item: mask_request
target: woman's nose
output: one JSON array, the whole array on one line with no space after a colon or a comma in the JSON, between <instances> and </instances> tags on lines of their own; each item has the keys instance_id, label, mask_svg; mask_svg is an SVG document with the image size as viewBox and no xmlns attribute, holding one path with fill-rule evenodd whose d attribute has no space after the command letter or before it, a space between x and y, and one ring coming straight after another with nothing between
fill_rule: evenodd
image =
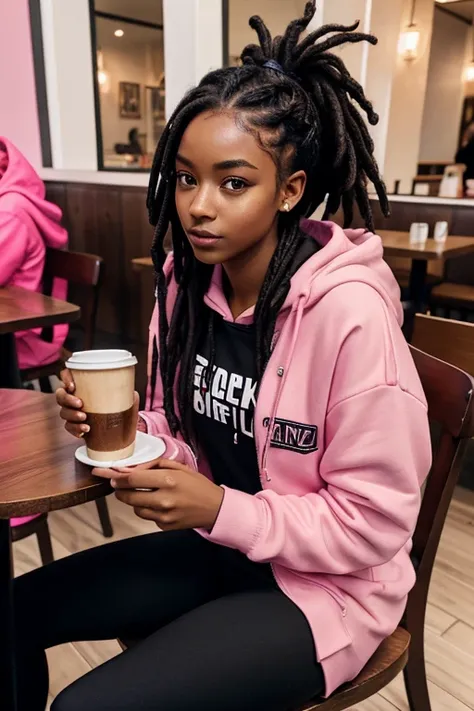
<instances>
[{"instance_id":1,"label":"woman's nose","mask_svg":"<svg viewBox=\"0 0 474 711\"><path fill-rule=\"evenodd\" d=\"M214 206L214 202L212 198L211 191L208 189L200 189L195 195L190 207L190 215L196 219L202 219L206 218L211 219L215 219L216 215L216 211Z\"/></svg>"}]
</instances>

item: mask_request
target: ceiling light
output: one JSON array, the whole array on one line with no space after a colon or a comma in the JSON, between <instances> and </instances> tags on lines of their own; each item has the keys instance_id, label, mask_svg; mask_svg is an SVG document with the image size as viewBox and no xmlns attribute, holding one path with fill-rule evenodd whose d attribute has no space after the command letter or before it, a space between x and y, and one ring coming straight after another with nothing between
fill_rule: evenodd
<instances>
[{"instance_id":1,"label":"ceiling light","mask_svg":"<svg viewBox=\"0 0 474 711\"><path fill-rule=\"evenodd\" d=\"M117 29L116 31L115 29L114 35L117 37L123 37L124 35L124 31L121 29Z\"/></svg>"}]
</instances>

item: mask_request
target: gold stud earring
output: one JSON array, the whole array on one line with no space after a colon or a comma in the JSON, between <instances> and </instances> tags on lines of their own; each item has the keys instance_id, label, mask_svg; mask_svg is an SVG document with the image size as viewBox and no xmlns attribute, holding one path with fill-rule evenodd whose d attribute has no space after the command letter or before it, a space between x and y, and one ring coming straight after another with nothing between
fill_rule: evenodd
<instances>
[{"instance_id":1,"label":"gold stud earring","mask_svg":"<svg viewBox=\"0 0 474 711\"><path fill-rule=\"evenodd\" d=\"M291 209L290 203L287 201L285 201L283 205L283 210L288 213Z\"/></svg>"}]
</instances>

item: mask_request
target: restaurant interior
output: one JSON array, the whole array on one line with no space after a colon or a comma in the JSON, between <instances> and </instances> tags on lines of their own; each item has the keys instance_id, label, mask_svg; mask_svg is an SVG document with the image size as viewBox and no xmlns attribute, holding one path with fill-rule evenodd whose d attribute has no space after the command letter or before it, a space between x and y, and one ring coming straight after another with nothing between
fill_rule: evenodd
<instances>
[{"instance_id":1,"label":"restaurant interior","mask_svg":"<svg viewBox=\"0 0 474 711\"><path fill-rule=\"evenodd\" d=\"M274 35L282 33L289 22L304 11L305 0L73 0L0 0L0 132L31 164L45 187L46 200L56 206L65 242L59 247L47 247L43 275L36 286L0 280L0 669L0 708L16 711L11 569L15 577L61 558L108 542L156 531L156 525L135 516L132 509L116 499L107 482L91 476L91 468L74 460L77 442L64 431L54 393L60 385L60 372L73 352L92 349L123 349L136 356L135 382L142 404L146 396L149 326L155 303L155 274L150 253L153 231L145 204L155 148L181 96L212 68L239 65L241 48L255 39L247 19L256 13L264 17ZM359 18L360 30L378 36L378 45L354 44L335 49L379 113L379 124L369 127L375 146L375 155L390 198L390 216L384 216L371 184L370 202L385 258L399 285L404 314L403 333L410 346L425 391L433 439L433 465L425 490L412 553L417 579L398 632L385 642L358 678L326 700L320 698L304 709L374 711L464 711L474 708L474 230L474 0L320 0L309 32L326 23L347 25ZM50 672L49 702L75 680L123 651L124 641L76 642L47 650ZM22 363L17 336L33 330L52 346L58 326L67 326L68 335L55 358L44 364ZM0 276L5 261L0 223ZM364 227L363 218L355 211L353 227ZM52 288L57 279L65 286L60 295ZM312 217L322 219L324 203ZM342 227L341 210L332 219Z\"/></svg>"}]
</instances>

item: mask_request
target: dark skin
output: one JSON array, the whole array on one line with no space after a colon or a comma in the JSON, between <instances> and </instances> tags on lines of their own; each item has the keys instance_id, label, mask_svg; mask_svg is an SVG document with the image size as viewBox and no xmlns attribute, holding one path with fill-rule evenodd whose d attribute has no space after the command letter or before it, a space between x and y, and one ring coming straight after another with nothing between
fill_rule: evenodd
<instances>
[{"instance_id":1,"label":"dark skin","mask_svg":"<svg viewBox=\"0 0 474 711\"><path fill-rule=\"evenodd\" d=\"M207 264L222 264L227 282L227 298L234 319L255 304L276 246L279 212L290 212L303 196L307 176L300 170L279 183L277 169L271 154L263 148L253 135L238 125L232 112L207 112L193 119L183 136L176 161L176 205L179 218L193 249L196 259ZM224 497L224 490L199 473L179 463L161 459L132 468L110 469L94 469L94 474L111 480L119 500L133 507L139 517L154 521L164 530L199 528L212 529ZM81 401L73 395L75 387L69 371L62 371L63 386L56 394L66 429L76 437L82 437L88 429ZM146 424L140 419L138 429L146 431Z\"/></svg>"}]
</instances>

